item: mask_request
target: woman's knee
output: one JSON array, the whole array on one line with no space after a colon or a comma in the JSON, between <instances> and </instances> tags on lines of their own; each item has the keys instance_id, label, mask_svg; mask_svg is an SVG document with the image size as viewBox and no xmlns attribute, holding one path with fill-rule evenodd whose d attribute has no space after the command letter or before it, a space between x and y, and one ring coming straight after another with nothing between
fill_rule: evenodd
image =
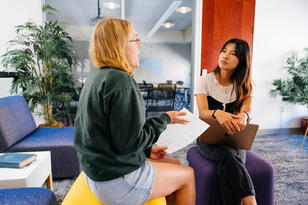
<instances>
[{"instance_id":1,"label":"woman's knee","mask_svg":"<svg viewBox=\"0 0 308 205\"><path fill-rule=\"evenodd\" d=\"M185 174L186 182L189 183L193 182L195 179L194 171L193 168L192 168L188 166L186 166L185 169Z\"/></svg>"},{"instance_id":2,"label":"woman's knee","mask_svg":"<svg viewBox=\"0 0 308 205\"><path fill-rule=\"evenodd\" d=\"M183 187L183 186L187 186L189 184L193 183L195 179L194 171L191 167L187 166L181 166L181 168L176 171L178 171L176 175L175 171L173 175L174 176L178 184Z\"/></svg>"}]
</instances>

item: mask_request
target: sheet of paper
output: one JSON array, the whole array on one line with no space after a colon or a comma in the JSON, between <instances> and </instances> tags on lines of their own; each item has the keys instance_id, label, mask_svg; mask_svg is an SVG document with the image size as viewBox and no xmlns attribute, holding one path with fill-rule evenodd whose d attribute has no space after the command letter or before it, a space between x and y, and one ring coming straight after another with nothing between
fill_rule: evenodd
<instances>
[{"instance_id":1,"label":"sheet of paper","mask_svg":"<svg viewBox=\"0 0 308 205\"><path fill-rule=\"evenodd\" d=\"M186 146L191 143L205 131L209 126L208 124L201 120L186 109L184 108L180 111L186 112L186 115L182 117L190 121L190 122L186 124L169 124L167 125L167 129L161 134L156 144L160 146L166 146L169 148L165 151L169 154L174 152Z\"/></svg>"}]
</instances>

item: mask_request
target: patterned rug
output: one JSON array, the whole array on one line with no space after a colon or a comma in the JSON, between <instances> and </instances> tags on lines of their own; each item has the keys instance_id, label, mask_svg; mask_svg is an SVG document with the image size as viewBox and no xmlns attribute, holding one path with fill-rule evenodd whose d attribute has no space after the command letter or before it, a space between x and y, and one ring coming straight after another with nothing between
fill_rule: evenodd
<instances>
[{"instance_id":1,"label":"patterned rug","mask_svg":"<svg viewBox=\"0 0 308 205\"><path fill-rule=\"evenodd\" d=\"M252 150L260 156L268 161L273 164L275 171L275 205L308 205L308 144L307 140L302 152L299 152L300 145L303 137L304 136L300 134L296 135L278 135L270 136L268 135L258 136L255 141Z\"/></svg>"},{"instance_id":2,"label":"patterned rug","mask_svg":"<svg viewBox=\"0 0 308 205\"><path fill-rule=\"evenodd\" d=\"M278 135L258 135L255 140L251 150L272 164L275 170L275 205L308 205L308 140L307 140L303 150L299 153L299 149L303 135L297 134L282 134ZM63 180L54 180L54 191L60 204L74 181L74 179L67 179ZM195 146L195 142L183 149L171 154L170 157L177 157L183 164L187 165L186 155L187 151L190 147Z\"/></svg>"}]
</instances>

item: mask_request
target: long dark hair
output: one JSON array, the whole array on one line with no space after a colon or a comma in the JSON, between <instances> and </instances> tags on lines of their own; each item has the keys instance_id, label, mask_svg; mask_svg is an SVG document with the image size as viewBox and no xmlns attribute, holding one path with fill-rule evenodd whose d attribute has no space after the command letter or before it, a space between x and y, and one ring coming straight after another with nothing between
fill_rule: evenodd
<instances>
[{"instance_id":1,"label":"long dark hair","mask_svg":"<svg viewBox=\"0 0 308 205\"><path fill-rule=\"evenodd\" d=\"M225 48L228 44L233 43L236 45L236 55L239 61L239 62L233 73L230 78L234 85L234 88L236 92L237 98L235 103L234 112L238 113L239 112L243 102L246 98L250 96L252 88L251 72L250 57L250 51L248 43L246 41L239 39L234 38L229 40L223 45L223 46L220 52L221 53ZM214 71L215 74L219 74L220 75L221 70L219 66L219 64Z\"/></svg>"}]
</instances>

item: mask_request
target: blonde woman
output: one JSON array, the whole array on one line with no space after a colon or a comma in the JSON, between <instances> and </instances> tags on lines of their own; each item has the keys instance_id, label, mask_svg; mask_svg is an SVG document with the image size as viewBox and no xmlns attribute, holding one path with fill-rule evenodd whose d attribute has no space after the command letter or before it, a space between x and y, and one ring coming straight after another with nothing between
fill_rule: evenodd
<instances>
[{"instance_id":1,"label":"blonde woman","mask_svg":"<svg viewBox=\"0 0 308 205\"><path fill-rule=\"evenodd\" d=\"M158 139L160 134L165 130L168 123L187 123L185 119L181 118L185 113L170 111L154 118L145 119L145 108L143 99L138 86L133 77L133 68L139 67L139 57L140 41L133 26L129 21L113 18L105 18L96 25L90 44L89 52L92 62L97 68L89 75L81 93L76 119L75 130L75 146L90 189L101 202L107 205L136 205L143 204L150 199L162 196L167 196L168 204L189 205L195 204L195 190L194 173L191 167L180 165L178 160L165 158L167 148L153 145Z\"/></svg>"}]
</instances>

